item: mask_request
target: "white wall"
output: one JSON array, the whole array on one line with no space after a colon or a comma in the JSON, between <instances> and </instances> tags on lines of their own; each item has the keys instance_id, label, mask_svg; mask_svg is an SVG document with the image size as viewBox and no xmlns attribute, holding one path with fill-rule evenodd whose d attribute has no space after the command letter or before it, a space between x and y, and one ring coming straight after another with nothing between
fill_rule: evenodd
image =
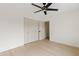
<instances>
[{"instance_id":1,"label":"white wall","mask_svg":"<svg viewBox=\"0 0 79 59\"><path fill-rule=\"evenodd\" d=\"M21 9L25 8L23 6L23 4L0 4L0 52L14 48L15 48L24 44L24 23L23 18L24 20L23 15L23 11L25 11Z\"/></svg>"},{"instance_id":2,"label":"white wall","mask_svg":"<svg viewBox=\"0 0 79 59\"><path fill-rule=\"evenodd\" d=\"M55 17L51 19L50 24L50 40L52 41L61 43L73 46L78 47L79 47L79 9L77 9L73 11L71 9L71 12L58 12L55 16Z\"/></svg>"}]
</instances>

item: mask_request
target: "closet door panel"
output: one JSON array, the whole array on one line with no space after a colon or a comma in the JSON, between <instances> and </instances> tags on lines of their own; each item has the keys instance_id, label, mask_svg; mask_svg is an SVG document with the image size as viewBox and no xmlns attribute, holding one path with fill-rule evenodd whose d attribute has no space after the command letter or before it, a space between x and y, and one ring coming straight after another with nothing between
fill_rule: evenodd
<instances>
[{"instance_id":1,"label":"closet door panel","mask_svg":"<svg viewBox=\"0 0 79 59\"><path fill-rule=\"evenodd\" d=\"M25 23L24 21L25 25L25 43L33 42L34 41L38 40L38 21L29 19L25 19Z\"/></svg>"}]
</instances>

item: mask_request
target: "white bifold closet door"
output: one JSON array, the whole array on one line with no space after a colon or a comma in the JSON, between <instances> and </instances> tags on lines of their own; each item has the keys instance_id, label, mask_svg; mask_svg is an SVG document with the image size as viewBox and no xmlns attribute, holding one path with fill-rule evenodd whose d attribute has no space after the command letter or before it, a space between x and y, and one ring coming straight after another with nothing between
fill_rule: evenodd
<instances>
[{"instance_id":1,"label":"white bifold closet door","mask_svg":"<svg viewBox=\"0 0 79 59\"><path fill-rule=\"evenodd\" d=\"M26 18L24 20L24 37L25 35L24 39L24 43L27 43L35 41L39 39L38 37L39 27L38 29L39 25L38 27L39 21L33 20Z\"/></svg>"}]
</instances>

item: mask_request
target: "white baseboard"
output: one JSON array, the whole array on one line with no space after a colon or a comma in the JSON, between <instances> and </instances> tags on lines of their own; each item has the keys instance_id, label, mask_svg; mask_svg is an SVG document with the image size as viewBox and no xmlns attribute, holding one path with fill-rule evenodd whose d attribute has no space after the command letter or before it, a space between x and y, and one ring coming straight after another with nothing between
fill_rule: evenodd
<instances>
[{"instance_id":1,"label":"white baseboard","mask_svg":"<svg viewBox=\"0 0 79 59\"><path fill-rule=\"evenodd\" d=\"M62 44L74 47L79 48L79 44L73 44L69 42L66 42L54 40L49 40L60 44Z\"/></svg>"},{"instance_id":2,"label":"white baseboard","mask_svg":"<svg viewBox=\"0 0 79 59\"><path fill-rule=\"evenodd\" d=\"M16 48L24 45L24 43L20 44L19 44L15 46L12 46L3 50L0 50L0 53L3 52L13 49L15 49Z\"/></svg>"}]
</instances>

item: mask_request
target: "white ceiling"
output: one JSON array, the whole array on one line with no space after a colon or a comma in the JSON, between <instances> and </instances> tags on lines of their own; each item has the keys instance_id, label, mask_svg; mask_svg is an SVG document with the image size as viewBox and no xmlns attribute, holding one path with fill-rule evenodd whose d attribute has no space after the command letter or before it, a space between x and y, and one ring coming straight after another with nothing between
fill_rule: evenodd
<instances>
[{"instance_id":1,"label":"white ceiling","mask_svg":"<svg viewBox=\"0 0 79 59\"><path fill-rule=\"evenodd\" d=\"M77 3L54 3L49 7L52 8L56 8L60 10L58 11L49 11L48 10L47 15L43 15L45 14L42 12L36 13L32 13L38 10L40 10L40 9L36 7L31 5L31 3L26 3L25 5L24 3L25 9L25 17L27 17L37 20L47 21L53 18L54 16L55 15L61 13L74 12L79 11L79 4ZM40 3L36 3L37 5L42 6L44 6Z\"/></svg>"}]
</instances>

